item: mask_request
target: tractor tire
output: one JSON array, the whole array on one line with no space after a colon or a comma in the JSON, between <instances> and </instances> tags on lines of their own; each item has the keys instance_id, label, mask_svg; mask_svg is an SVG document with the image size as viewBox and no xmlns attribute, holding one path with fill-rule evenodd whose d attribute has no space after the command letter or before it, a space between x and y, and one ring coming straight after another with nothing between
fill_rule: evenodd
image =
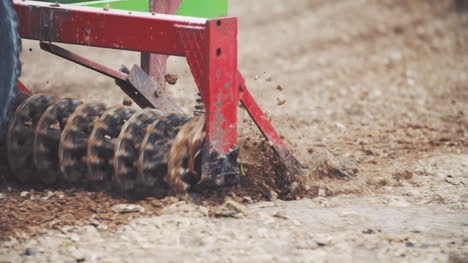
<instances>
[{"instance_id":1,"label":"tractor tire","mask_svg":"<svg viewBox=\"0 0 468 263\"><path fill-rule=\"evenodd\" d=\"M2 134L7 120L11 101L16 97L17 91L16 81L21 73L21 63L19 57L21 50L21 39L17 31L18 23L17 16L13 8L13 0L1 0L0 3L0 78L0 134Z\"/></svg>"}]
</instances>

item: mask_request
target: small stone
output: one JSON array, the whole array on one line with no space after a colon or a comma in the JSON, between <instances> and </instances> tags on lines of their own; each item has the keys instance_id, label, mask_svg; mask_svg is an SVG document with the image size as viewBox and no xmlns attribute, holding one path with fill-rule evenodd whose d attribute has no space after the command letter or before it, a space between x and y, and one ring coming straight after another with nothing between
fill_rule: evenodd
<instances>
[{"instance_id":1,"label":"small stone","mask_svg":"<svg viewBox=\"0 0 468 263\"><path fill-rule=\"evenodd\" d=\"M292 223L296 226L300 226L303 224L301 222L297 220L293 220Z\"/></svg>"},{"instance_id":2,"label":"small stone","mask_svg":"<svg viewBox=\"0 0 468 263\"><path fill-rule=\"evenodd\" d=\"M112 210L117 213L132 213L134 212L141 213L145 211L144 207L140 206L141 205L127 204L120 204L112 206Z\"/></svg>"},{"instance_id":3,"label":"small stone","mask_svg":"<svg viewBox=\"0 0 468 263\"><path fill-rule=\"evenodd\" d=\"M47 200L51 198L54 194L53 192L49 191L48 191L46 195L47 196L42 197L41 200Z\"/></svg>"},{"instance_id":4,"label":"small stone","mask_svg":"<svg viewBox=\"0 0 468 263\"><path fill-rule=\"evenodd\" d=\"M289 188L291 192L295 192L299 187L299 183L295 181L289 186Z\"/></svg>"},{"instance_id":5,"label":"small stone","mask_svg":"<svg viewBox=\"0 0 468 263\"><path fill-rule=\"evenodd\" d=\"M276 212L274 215L273 213L273 217L275 217L283 219L289 219L289 218L283 211L280 211Z\"/></svg>"},{"instance_id":6,"label":"small stone","mask_svg":"<svg viewBox=\"0 0 468 263\"><path fill-rule=\"evenodd\" d=\"M400 34L404 33L404 29L405 30L403 26L398 25L394 27L393 30L395 34Z\"/></svg>"},{"instance_id":7,"label":"small stone","mask_svg":"<svg viewBox=\"0 0 468 263\"><path fill-rule=\"evenodd\" d=\"M100 225L100 222L97 220L97 216L96 215L92 215L89 220L90 225L94 226L96 227Z\"/></svg>"},{"instance_id":8,"label":"small stone","mask_svg":"<svg viewBox=\"0 0 468 263\"><path fill-rule=\"evenodd\" d=\"M402 54L400 52L396 51L394 53L393 51L390 55L390 60L392 63L396 63L402 60Z\"/></svg>"},{"instance_id":9,"label":"small stone","mask_svg":"<svg viewBox=\"0 0 468 263\"><path fill-rule=\"evenodd\" d=\"M326 191L323 189L319 189L318 192L318 196L321 197L325 197L326 195Z\"/></svg>"},{"instance_id":10,"label":"small stone","mask_svg":"<svg viewBox=\"0 0 468 263\"><path fill-rule=\"evenodd\" d=\"M232 217L236 219L246 218L244 217L246 216L242 213L236 213L235 215L234 213Z\"/></svg>"},{"instance_id":11,"label":"small stone","mask_svg":"<svg viewBox=\"0 0 468 263\"><path fill-rule=\"evenodd\" d=\"M275 191L271 190L270 193L270 200L272 201L277 200L278 196L278 195Z\"/></svg>"},{"instance_id":12,"label":"small stone","mask_svg":"<svg viewBox=\"0 0 468 263\"><path fill-rule=\"evenodd\" d=\"M168 196L170 197L166 197L161 201L167 204L170 204L178 202L180 200L177 197L173 196Z\"/></svg>"},{"instance_id":13,"label":"small stone","mask_svg":"<svg viewBox=\"0 0 468 263\"><path fill-rule=\"evenodd\" d=\"M329 206L329 202L327 198L323 197L318 197L314 199L313 200L322 207L327 207Z\"/></svg>"},{"instance_id":14,"label":"small stone","mask_svg":"<svg viewBox=\"0 0 468 263\"><path fill-rule=\"evenodd\" d=\"M271 216L271 215L267 213L259 212L258 215L258 219L263 225L267 225L274 224L276 222L275 218Z\"/></svg>"},{"instance_id":15,"label":"small stone","mask_svg":"<svg viewBox=\"0 0 468 263\"><path fill-rule=\"evenodd\" d=\"M408 247L414 247L415 246L414 243L408 241L408 242L405 243L405 246Z\"/></svg>"},{"instance_id":16,"label":"small stone","mask_svg":"<svg viewBox=\"0 0 468 263\"><path fill-rule=\"evenodd\" d=\"M19 255L24 256L30 256L36 254L36 250L35 252L34 250L30 248L27 248Z\"/></svg>"},{"instance_id":17,"label":"small stone","mask_svg":"<svg viewBox=\"0 0 468 263\"><path fill-rule=\"evenodd\" d=\"M68 235L69 233L73 228L72 226L66 226L62 227L59 227L58 230L63 234Z\"/></svg>"},{"instance_id":18,"label":"small stone","mask_svg":"<svg viewBox=\"0 0 468 263\"><path fill-rule=\"evenodd\" d=\"M71 252L70 250L69 255L74 259L75 259L76 262L85 262L85 258L82 252L76 249L71 249Z\"/></svg>"},{"instance_id":19,"label":"small stone","mask_svg":"<svg viewBox=\"0 0 468 263\"><path fill-rule=\"evenodd\" d=\"M20 197L26 197L29 193L30 192L24 191L20 193Z\"/></svg>"},{"instance_id":20,"label":"small stone","mask_svg":"<svg viewBox=\"0 0 468 263\"><path fill-rule=\"evenodd\" d=\"M105 231L108 230L108 226L103 224L99 224L96 228L101 231Z\"/></svg>"},{"instance_id":21,"label":"small stone","mask_svg":"<svg viewBox=\"0 0 468 263\"><path fill-rule=\"evenodd\" d=\"M370 229L365 229L367 230L363 230L362 233L365 234L373 234L376 232L374 230Z\"/></svg>"},{"instance_id":22,"label":"small stone","mask_svg":"<svg viewBox=\"0 0 468 263\"><path fill-rule=\"evenodd\" d=\"M70 234L70 240L76 243L80 241L80 237L78 235L74 233Z\"/></svg>"},{"instance_id":23,"label":"small stone","mask_svg":"<svg viewBox=\"0 0 468 263\"><path fill-rule=\"evenodd\" d=\"M446 182L452 185L458 185L459 183L460 182L455 179L450 175L449 175L445 177L445 182Z\"/></svg>"},{"instance_id":24,"label":"small stone","mask_svg":"<svg viewBox=\"0 0 468 263\"><path fill-rule=\"evenodd\" d=\"M125 97L123 100L122 104L126 106L130 106L134 103L133 102L129 97Z\"/></svg>"},{"instance_id":25,"label":"small stone","mask_svg":"<svg viewBox=\"0 0 468 263\"><path fill-rule=\"evenodd\" d=\"M346 130L347 128L345 125L340 122L335 122L336 127L342 130Z\"/></svg>"},{"instance_id":26,"label":"small stone","mask_svg":"<svg viewBox=\"0 0 468 263\"><path fill-rule=\"evenodd\" d=\"M246 215L248 214L248 210L247 207L232 200L227 200L224 205L229 208L231 208L240 213L244 213L242 214Z\"/></svg>"},{"instance_id":27,"label":"small stone","mask_svg":"<svg viewBox=\"0 0 468 263\"><path fill-rule=\"evenodd\" d=\"M275 88L279 91L283 91L284 88L280 85L279 85Z\"/></svg>"},{"instance_id":28,"label":"small stone","mask_svg":"<svg viewBox=\"0 0 468 263\"><path fill-rule=\"evenodd\" d=\"M252 202L252 198L248 196L246 196L242 198L242 201L246 203L251 203Z\"/></svg>"},{"instance_id":29,"label":"small stone","mask_svg":"<svg viewBox=\"0 0 468 263\"><path fill-rule=\"evenodd\" d=\"M215 214L216 217L230 217L238 219L240 218L244 218L248 213L248 211L247 207L232 200L227 200L223 205L216 209Z\"/></svg>"},{"instance_id":30,"label":"small stone","mask_svg":"<svg viewBox=\"0 0 468 263\"><path fill-rule=\"evenodd\" d=\"M315 237L314 240L318 246L322 247L328 245L332 244L331 243L331 238L328 236L318 236L320 237Z\"/></svg>"},{"instance_id":31,"label":"small stone","mask_svg":"<svg viewBox=\"0 0 468 263\"><path fill-rule=\"evenodd\" d=\"M277 105L280 106L286 104L287 101L284 99L277 98Z\"/></svg>"},{"instance_id":32,"label":"small stone","mask_svg":"<svg viewBox=\"0 0 468 263\"><path fill-rule=\"evenodd\" d=\"M150 202L153 207L162 207L163 205L161 201L156 199L155 200L151 200Z\"/></svg>"}]
</instances>

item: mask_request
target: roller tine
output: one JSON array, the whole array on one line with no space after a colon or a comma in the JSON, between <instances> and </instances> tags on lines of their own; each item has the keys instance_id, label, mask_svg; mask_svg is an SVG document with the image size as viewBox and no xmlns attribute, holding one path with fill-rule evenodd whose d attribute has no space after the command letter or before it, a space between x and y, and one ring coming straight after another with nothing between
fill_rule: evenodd
<instances>
[{"instance_id":1,"label":"roller tine","mask_svg":"<svg viewBox=\"0 0 468 263\"><path fill-rule=\"evenodd\" d=\"M199 178L187 178L189 170L187 166L192 162L190 159L194 159L194 153L198 151L195 147L201 147L200 141L204 140L204 116L196 116L183 126L180 129L172 144L170 151L168 167L168 173L166 179L167 182L171 188L175 193L182 193L190 188L193 184L197 182ZM191 163L192 170L196 165ZM188 164L185 160L188 158Z\"/></svg>"},{"instance_id":2,"label":"roller tine","mask_svg":"<svg viewBox=\"0 0 468 263\"><path fill-rule=\"evenodd\" d=\"M33 147L33 158L35 166L40 170L44 172L41 178L44 183L49 184L53 184L59 179L60 175L59 159L57 154L60 141L60 137L62 129L61 123L65 122L65 119L69 117L82 102L70 99L60 99L48 107L38 122L35 132Z\"/></svg>"},{"instance_id":3,"label":"roller tine","mask_svg":"<svg viewBox=\"0 0 468 263\"><path fill-rule=\"evenodd\" d=\"M38 94L30 97L20 104L11 118L7 132L7 157L10 168L21 182L38 182L40 179L40 174L38 174L32 161L33 157L33 147L36 125L41 116L44 112L56 99L52 96L42 95Z\"/></svg>"},{"instance_id":4,"label":"roller tine","mask_svg":"<svg viewBox=\"0 0 468 263\"><path fill-rule=\"evenodd\" d=\"M116 106L109 109L97 120L89 138L87 153L88 159L87 166L89 175L88 176L88 180L93 181L107 181L112 180L113 170L113 164L112 166L115 148L115 142L124 124L136 111L126 106Z\"/></svg>"},{"instance_id":5,"label":"roller tine","mask_svg":"<svg viewBox=\"0 0 468 263\"><path fill-rule=\"evenodd\" d=\"M150 125L155 121L162 118L163 114L159 111L152 109L145 109L136 113L124 124L116 141L113 162L115 179L117 183L122 191L128 191L133 190L135 186L140 185L138 173L138 163L140 148L140 146L146 134L147 128Z\"/></svg>"},{"instance_id":6,"label":"roller tine","mask_svg":"<svg viewBox=\"0 0 468 263\"><path fill-rule=\"evenodd\" d=\"M87 156L87 146L89 137L93 129L95 121L104 113L107 108L103 103L87 103L79 105L76 109L69 117L60 138L59 155L60 168L66 181L74 183L85 179L84 175L88 171L86 162ZM71 163L75 165L68 165Z\"/></svg>"}]
</instances>

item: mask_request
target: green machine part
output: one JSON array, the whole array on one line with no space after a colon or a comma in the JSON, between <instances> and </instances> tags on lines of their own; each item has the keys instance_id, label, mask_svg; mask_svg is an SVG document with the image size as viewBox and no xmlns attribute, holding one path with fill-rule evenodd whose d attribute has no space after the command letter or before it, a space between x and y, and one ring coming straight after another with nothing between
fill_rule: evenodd
<instances>
[{"instance_id":1,"label":"green machine part","mask_svg":"<svg viewBox=\"0 0 468 263\"><path fill-rule=\"evenodd\" d=\"M213 18L227 16L228 12L228 0L182 0L180 5L176 12L176 15L209 18ZM119 9L133 11L149 12L149 0L100 0L96 1L92 0L41 0L39 1L52 2L56 2L64 4L74 4L84 6L97 7L101 8L108 5L113 9Z\"/></svg>"},{"instance_id":2,"label":"green machine part","mask_svg":"<svg viewBox=\"0 0 468 263\"><path fill-rule=\"evenodd\" d=\"M177 15L198 17L209 18L215 18L229 15L228 14L228 0L182 0L181 4L176 12Z\"/></svg>"}]
</instances>

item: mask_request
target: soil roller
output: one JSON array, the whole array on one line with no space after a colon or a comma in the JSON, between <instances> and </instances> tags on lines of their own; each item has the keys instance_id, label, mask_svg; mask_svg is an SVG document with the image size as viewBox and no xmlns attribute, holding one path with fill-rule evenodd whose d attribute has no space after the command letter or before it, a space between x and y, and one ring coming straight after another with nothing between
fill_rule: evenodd
<instances>
[{"instance_id":1,"label":"soil roller","mask_svg":"<svg viewBox=\"0 0 468 263\"><path fill-rule=\"evenodd\" d=\"M111 9L108 4L104 8L46 2L6 0L0 6L2 60L1 77L2 129L9 167L19 181L25 183L55 184L116 185L123 191L146 189L158 194L181 193L199 186L205 188L221 188L234 186L239 183L237 132L237 108L242 104L281 159L290 174L296 174L302 171L301 165L291 154L247 89L245 82L237 67L237 19L232 17L203 18L174 15L195 2L188 0L151 0L150 12ZM113 78L117 84L141 109L136 109L121 105L113 106L40 94L31 94L19 80L18 52L20 45L16 31L22 38L39 40L42 49ZM201 105L197 105L194 116L186 115L165 92L166 59L170 55L186 57L199 91ZM65 43L142 52L142 68L136 65L129 69L123 66L118 70L113 70L54 44ZM200 1L199 5L215 6L209 1ZM224 13L211 11L211 17ZM15 11L19 22L16 26Z\"/></svg>"}]
</instances>

